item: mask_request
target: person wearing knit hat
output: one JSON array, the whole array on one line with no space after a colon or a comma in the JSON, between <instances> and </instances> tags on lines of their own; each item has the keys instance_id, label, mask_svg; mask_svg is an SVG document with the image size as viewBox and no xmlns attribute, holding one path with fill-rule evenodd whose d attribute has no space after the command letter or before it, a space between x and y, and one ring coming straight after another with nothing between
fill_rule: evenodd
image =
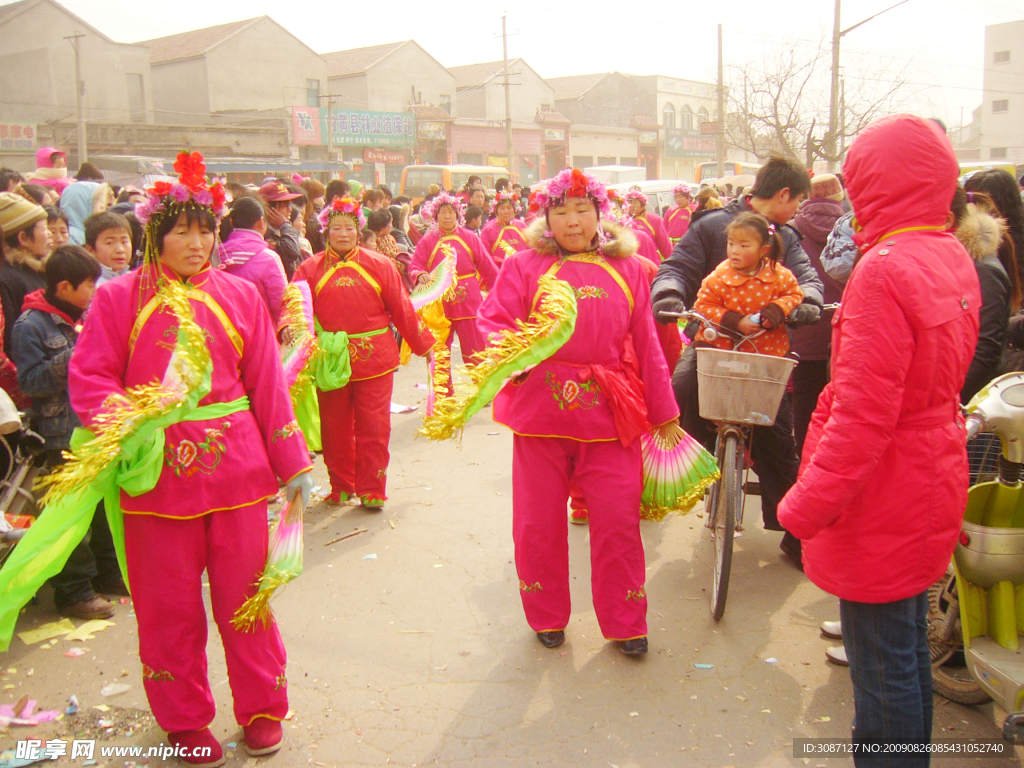
<instances>
[{"instance_id":1,"label":"person wearing knit hat","mask_svg":"<svg viewBox=\"0 0 1024 768\"><path fill-rule=\"evenodd\" d=\"M0 225L5 243L5 260L0 269L0 295L5 321L5 348L10 348L13 327L22 310L22 303L26 295L46 286L43 268L51 247L51 236L48 228L46 211L40 206L19 195L11 193L0 193Z\"/></svg>"},{"instance_id":2,"label":"person wearing knit hat","mask_svg":"<svg viewBox=\"0 0 1024 768\"><path fill-rule=\"evenodd\" d=\"M837 202L842 202L845 196L845 193L838 177L833 174L820 174L811 179L811 191L809 199L820 198L825 198Z\"/></svg>"}]
</instances>

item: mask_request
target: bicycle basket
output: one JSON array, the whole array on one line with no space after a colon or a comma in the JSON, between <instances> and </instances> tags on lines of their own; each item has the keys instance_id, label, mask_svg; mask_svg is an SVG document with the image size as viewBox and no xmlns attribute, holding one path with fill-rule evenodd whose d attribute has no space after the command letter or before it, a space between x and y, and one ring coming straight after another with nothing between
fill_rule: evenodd
<instances>
[{"instance_id":1,"label":"bicycle basket","mask_svg":"<svg viewBox=\"0 0 1024 768\"><path fill-rule=\"evenodd\" d=\"M697 348L699 410L701 417L709 420L767 426L773 425L790 375L796 363L794 359L750 353L729 351L712 348Z\"/></svg>"}]
</instances>

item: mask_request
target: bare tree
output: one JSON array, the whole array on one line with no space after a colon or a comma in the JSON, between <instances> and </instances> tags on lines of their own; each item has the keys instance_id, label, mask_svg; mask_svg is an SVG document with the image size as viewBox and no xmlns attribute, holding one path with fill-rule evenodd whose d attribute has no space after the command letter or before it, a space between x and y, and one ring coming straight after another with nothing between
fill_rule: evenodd
<instances>
[{"instance_id":1,"label":"bare tree","mask_svg":"<svg viewBox=\"0 0 1024 768\"><path fill-rule=\"evenodd\" d=\"M774 152L804 160L809 168L816 159L841 161L847 144L865 126L879 117L906 109L918 94L919 89L911 85L909 78L912 62L900 64L894 59L846 54L845 98L840 105L840 119L836 131L836 157L829 159L829 101L831 54L829 43L823 40L814 50L799 46L778 50L761 60L742 67L730 67L728 78L729 105L726 126L728 141L764 160Z\"/></svg>"}]
</instances>

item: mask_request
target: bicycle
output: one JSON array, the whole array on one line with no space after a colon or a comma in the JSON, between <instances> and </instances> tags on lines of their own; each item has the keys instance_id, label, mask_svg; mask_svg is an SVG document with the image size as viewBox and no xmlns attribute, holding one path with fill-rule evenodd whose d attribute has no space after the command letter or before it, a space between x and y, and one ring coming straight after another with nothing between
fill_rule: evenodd
<instances>
[{"instance_id":1,"label":"bicycle","mask_svg":"<svg viewBox=\"0 0 1024 768\"><path fill-rule=\"evenodd\" d=\"M713 618L718 622L724 614L728 592L734 538L737 531L742 531L745 496L760 490L745 482L747 448L750 444L752 426L773 426L790 375L796 364L796 359L759 354L755 340L765 332L760 330L753 334L739 337L731 351L710 347L697 347L699 413L701 417L715 423L717 428L715 454L721 477L708 491L705 497L705 510L709 513L704 525L712 530L715 557L711 604ZM705 338L712 341L725 333L726 339L736 336L697 312L670 313L684 320L697 323L705 329ZM741 351L747 345L752 351Z\"/></svg>"}]
</instances>

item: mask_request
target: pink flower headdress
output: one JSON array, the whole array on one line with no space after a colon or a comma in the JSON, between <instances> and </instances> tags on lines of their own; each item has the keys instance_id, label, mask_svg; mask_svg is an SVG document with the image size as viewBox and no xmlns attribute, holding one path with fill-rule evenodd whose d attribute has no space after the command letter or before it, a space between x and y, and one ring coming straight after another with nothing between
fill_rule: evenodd
<instances>
[{"instance_id":1,"label":"pink flower headdress","mask_svg":"<svg viewBox=\"0 0 1024 768\"><path fill-rule=\"evenodd\" d=\"M496 215L498 207L501 203L510 202L515 210L518 206L519 198L514 191L510 191L497 192L492 204L491 213Z\"/></svg>"},{"instance_id":2,"label":"pink flower headdress","mask_svg":"<svg viewBox=\"0 0 1024 768\"><path fill-rule=\"evenodd\" d=\"M465 210L465 205L461 199L442 191L422 207L421 214L424 220L429 222L432 229L438 229L437 214L442 206L450 205L456 213L458 226L464 226L465 220L464 214Z\"/></svg>"},{"instance_id":3,"label":"pink flower headdress","mask_svg":"<svg viewBox=\"0 0 1024 768\"><path fill-rule=\"evenodd\" d=\"M226 192L223 184L219 181L209 185L205 174L206 170L202 155L197 152L190 153L183 151L177 157L172 167L178 174L178 181L158 181L144 193L147 199L135 205L135 217L145 227L146 237L144 260L147 264L155 262L157 255L156 233L161 223L169 216L175 218L187 210L208 210L219 220L226 214Z\"/></svg>"},{"instance_id":4,"label":"pink flower headdress","mask_svg":"<svg viewBox=\"0 0 1024 768\"><path fill-rule=\"evenodd\" d=\"M539 187L530 197L530 207L532 211L546 213L551 209L563 203L567 197L586 197L594 201L600 215L606 215L610 210L611 206L605 185L593 177L578 169L565 169Z\"/></svg>"},{"instance_id":5,"label":"pink flower headdress","mask_svg":"<svg viewBox=\"0 0 1024 768\"><path fill-rule=\"evenodd\" d=\"M325 232L328 228L330 221L333 217L341 215L349 216L356 222L360 230L366 227L366 220L361 207L359 203L351 197L339 197L335 196L329 205L325 206L318 216L318 221Z\"/></svg>"},{"instance_id":6,"label":"pink flower headdress","mask_svg":"<svg viewBox=\"0 0 1024 768\"><path fill-rule=\"evenodd\" d=\"M682 183L672 188L673 195L678 194L683 194L687 196L691 196L692 192L688 184Z\"/></svg>"},{"instance_id":7,"label":"pink flower headdress","mask_svg":"<svg viewBox=\"0 0 1024 768\"><path fill-rule=\"evenodd\" d=\"M645 208L648 202L648 197L641 191L639 187L635 186L628 190L624 197L625 202L627 206L633 200L638 200Z\"/></svg>"}]
</instances>

